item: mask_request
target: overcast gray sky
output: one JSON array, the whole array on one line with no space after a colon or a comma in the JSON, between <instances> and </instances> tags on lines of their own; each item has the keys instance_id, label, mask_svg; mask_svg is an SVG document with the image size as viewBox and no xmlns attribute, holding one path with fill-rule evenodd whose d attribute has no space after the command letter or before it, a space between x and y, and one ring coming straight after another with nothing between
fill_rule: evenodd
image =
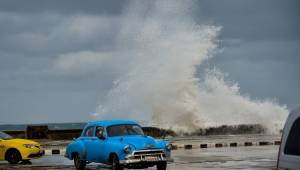
<instances>
[{"instance_id":1,"label":"overcast gray sky","mask_svg":"<svg viewBox=\"0 0 300 170\"><path fill-rule=\"evenodd\" d=\"M107 64L93 62L96 54L88 51L99 51L109 57L115 44L119 34L123 29L120 24L123 18L123 12L129 5L130 1L111 0L107 1L52 0L47 1L41 0L27 0L26 3L16 0L0 1L0 124L15 123L33 123L87 121L89 113L95 112L99 99L108 92L119 72L118 68L112 68ZM198 0L192 11L194 21L199 24L208 24L222 27L219 38L222 51L215 57L205 63L206 67L216 67L228 74L228 79L240 84L241 93L256 99L275 98L281 105L287 105L289 109L299 106L300 96L300 24L299 20L300 12L300 0L228 0L224 1L214 0ZM71 65L80 62L83 66L88 64L88 70L84 67L79 67L74 70L57 70L70 67L70 63L63 62L71 56L77 58ZM81 56L88 56L89 61L80 61ZM123 63L122 59L119 60L116 65ZM145 7L144 11L146 16L148 11Z\"/></svg>"}]
</instances>

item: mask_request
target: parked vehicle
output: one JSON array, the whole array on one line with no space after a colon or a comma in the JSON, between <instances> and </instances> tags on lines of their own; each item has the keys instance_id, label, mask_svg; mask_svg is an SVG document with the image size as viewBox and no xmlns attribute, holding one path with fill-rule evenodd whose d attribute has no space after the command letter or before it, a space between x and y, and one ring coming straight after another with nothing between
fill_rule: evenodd
<instances>
[{"instance_id":1,"label":"parked vehicle","mask_svg":"<svg viewBox=\"0 0 300 170\"><path fill-rule=\"evenodd\" d=\"M278 155L277 169L280 170L299 170L300 168L300 108L298 108L290 113L285 124L283 131L281 144Z\"/></svg>"},{"instance_id":2,"label":"parked vehicle","mask_svg":"<svg viewBox=\"0 0 300 170\"><path fill-rule=\"evenodd\" d=\"M88 123L83 130L81 136L67 146L66 153L66 157L74 161L75 167L78 169L85 169L86 164L91 162L102 163L111 165L113 170L121 170L124 168L146 168L156 166L158 170L165 170L167 166L167 161L173 161L170 157L171 153L171 146L169 142L164 140L157 140L151 137L144 135L142 128L134 121L117 120L113 121L100 121Z\"/></svg>"},{"instance_id":3,"label":"parked vehicle","mask_svg":"<svg viewBox=\"0 0 300 170\"><path fill-rule=\"evenodd\" d=\"M15 139L11 136L3 132L0 132L0 160L5 160L12 164L16 164L20 162L21 161L28 161L32 159L38 158L44 155L44 150L41 149L41 145L35 141L22 139Z\"/></svg>"}]
</instances>

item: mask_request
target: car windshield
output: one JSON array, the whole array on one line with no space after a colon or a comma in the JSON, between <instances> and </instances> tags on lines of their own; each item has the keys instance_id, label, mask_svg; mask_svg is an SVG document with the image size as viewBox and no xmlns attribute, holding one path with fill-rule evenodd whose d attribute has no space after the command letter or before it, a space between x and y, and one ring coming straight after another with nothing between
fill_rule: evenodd
<instances>
[{"instance_id":1,"label":"car windshield","mask_svg":"<svg viewBox=\"0 0 300 170\"><path fill-rule=\"evenodd\" d=\"M107 132L109 137L119 136L136 135L144 135L142 128L138 125L131 124L128 124L124 125L114 125L110 126L107 128Z\"/></svg>"},{"instance_id":2,"label":"car windshield","mask_svg":"<svg viewBox=\"0 0 300 170\"><path fill-rule=\"evenodd\" d=\"M8 139L12 139L13 137L3 132L0 132L0 139L4 139L4 140Z\"/></svg>"}]
</instances>

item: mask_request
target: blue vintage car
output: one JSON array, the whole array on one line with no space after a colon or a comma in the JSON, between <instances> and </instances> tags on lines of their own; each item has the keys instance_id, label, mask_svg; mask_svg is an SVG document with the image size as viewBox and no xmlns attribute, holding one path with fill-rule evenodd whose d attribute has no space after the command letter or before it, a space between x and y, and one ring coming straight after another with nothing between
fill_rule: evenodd
<instances>
[{"instance_id":1,"label":"blue vintage car","mask_svg":"<svg viewBox=\"0 0 300 170\"><path fill-rule=\"evenodd\" d=\"M171 145L168 141L162 140L157 140L151 137L144 135L143 131L140 125L133 121L115 120L111 121L97 121L88 123L83 130L81 136L67 146L65 157L69 158L70 160L74 160L75 167L78 169L85 169L86 164L92 162L110 164L113 170L121 170L125 168L146 168L156 166L158 170L165 170L167 166L167 162L172 160L170 156L171 152Z\"/></svg>"}]
</instances>

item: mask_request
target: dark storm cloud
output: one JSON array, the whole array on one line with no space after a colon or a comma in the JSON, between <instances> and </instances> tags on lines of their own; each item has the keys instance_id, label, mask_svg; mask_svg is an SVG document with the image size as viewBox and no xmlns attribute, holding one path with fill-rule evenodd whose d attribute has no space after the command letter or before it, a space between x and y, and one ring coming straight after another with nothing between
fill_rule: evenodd
<instances>
[{"instance_id":1,"label":"dark storm cloud","mask_svg":"<svg viewBox=\"0 0 300 170\"><path fill-rule=\"evenodd\" d=\"M262 99L266 97L278 99L279 102L287 104L290 108L294 108L298 106L298 97L300 94L300 88L299 90L300 81L297 74L300 73L300 66L299 68L300 60L299 56L300 50L299 51L300 41L280 41L276 42L272 41L265 41L261 42L257 41L253 42L244 42L234 46L225 47L222 53L208 62L213 65L228 73L229 79L239 83L243 94L247 94L253 98L257 98Z\"/></svg>"},{"instance_id":2,"label":"dark storm cloud","mask_svg":"<svg viewBox=\"0 0 300 170\"><path fill-rule=\"evenodd\" d=\"M203 0L199 2L198 14L196 17L199 22L208 22L223 26L222 36L224 38L255 40L300 40L300 22L298 22L300 14L300 1L296 0L288 0L284 1L280 0L265 1L257 0L233 0L225 1L211 0L209 1Z\"/></svg>"},{"instance_id":3,"label":"dark storm cloud","mask_svg":"<svg viewBox=\"0 0 300 170\"><path fill-rule=\"evenodd\" d=\"M224 50L218 56L207 62L209 67L215 66L228 73L229 79L239 83L241 88L242 93L250 95L253 98L263 99L265 97L276 98L280 103L287 104L289 108L297 107L300 93L300 80L297 75L300 71L299 67L300 63L300 59L299 55L300 51L300 22L298 22L300 14L300 1L294 0L281 1L281 0L268 1L252 0L237 0L223 1L211 0L209 1L203 0L198 2L199 7L196 12L195 20L200 23L211 23L222 26L220 47Z\"/></svg>"},{"instance_id":4,"label":"dark storm cloud","mask_svg":"<svg viewBox=\"0 0 300 170\"><path fill-rule=\"evenodd\" d=\"M111 0L107 1L95 0L90 0L84 3L80 0L32 0L26 1L12 0L7 1L0 1L0 11L8 12L29 13L38 13L51 12L65 14L69 14L71 15L75 13L80 13L93 14L97 15L100 14L111 15L115 15L120 14L124 5L128 3L128 0Z\"/></svg>"},{"instance_id":5,"label":"dark storm cloud","mask_svg":"<svg viewBox=\"0 0 300 170\"><path fill-rule=\"evenodd\" d=\"M8 53L19 53L23 54L25 53L33 55L52 55L69 51L79 51L84 49L109 48L113 44L114 36L118 30L118 22L116 17L108 16L93 16L74 13L74 15L70 16L59 15L55 13L24 14L22 13L4 13L0 11L0 23L1 21L0 34L1 38L0 45L0 51ZM107 33L105 34L98 34L102 31Z\"/></svg>"},{"instance_id":6,"label":"dark storm cloud","mask_svg":"<svg viewBox=\"0 0 300 170\"><path fill-rule=\"evenodd\" d=\"M88 4L79 4L79 1L31 1L21 5L19 1L0 1L0 67L0 114L2 118L0 123L23 123L79 121L84 121L88 119L86 114L93 111L99 98L107 88L111 87L111 83L113 78L113 72L97 72L86 75L69 74L65 75L51 72L51 66L59 56L70 53L74 53L84 51L110 51L119 28L118 23L122 3L114 1L99 3L95 1Z\"/></svg>"}]
</instances>

